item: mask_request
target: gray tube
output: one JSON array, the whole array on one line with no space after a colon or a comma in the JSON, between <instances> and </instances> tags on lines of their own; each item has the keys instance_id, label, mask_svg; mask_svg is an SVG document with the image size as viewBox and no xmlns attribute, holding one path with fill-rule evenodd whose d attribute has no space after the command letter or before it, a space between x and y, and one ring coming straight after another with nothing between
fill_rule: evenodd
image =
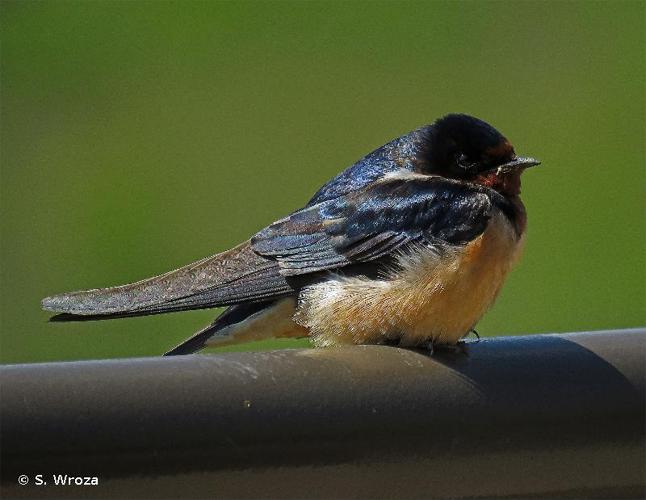
<instances>
[{"instance_id":1,"label":"gray tube","mask_svg":"<svg viewBox=\"0 0 646 500\"><path fill-rule=\"evenodd\" d=\"M645 474L646 329L500 338L467 343L466 352L427 353L390 347L364 346L337 349L297 350L1 366L1 427L3 492L12 497L74 496L264 498L401 498L521 496L588 496L638 497L646 494ZM99 486L53 487L53 474L98 477ZM18 486L18 475L28 475L29 485ZM35 486L35 475L41 474L48 485Z\"/></svg>"}]
</instances>

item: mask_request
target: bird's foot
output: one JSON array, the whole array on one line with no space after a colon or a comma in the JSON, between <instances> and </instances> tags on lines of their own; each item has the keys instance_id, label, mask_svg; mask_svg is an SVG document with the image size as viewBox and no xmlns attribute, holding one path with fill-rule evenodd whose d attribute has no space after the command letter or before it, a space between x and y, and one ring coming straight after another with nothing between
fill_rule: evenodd
<instances>
[{"instance_id":1,"label":"bird's foot","mask_svg":"<svg viewBox=\"0 0 646 500\"><path fill-rule=\"evenodd\" d=\"M430 356L437 355L442 355L446 354L452 356L468 356L468 350L467 343L463 341L459 341L454 344L446 344L434 343L430 341L422 345L421 347L425 348Z\"/></svg>"},{"instance_id":2,"label":"bird's foot","mask_svg":"<svg viewBox=\"0 0 646 500\"><path fill-rule=\"evenodd\" d=\"M480 335L478 333L475 329L471 329L467 334L467 336L472 333L476 338L475 342L479 342L481 339Z\"/></svg>"}]
</instances>

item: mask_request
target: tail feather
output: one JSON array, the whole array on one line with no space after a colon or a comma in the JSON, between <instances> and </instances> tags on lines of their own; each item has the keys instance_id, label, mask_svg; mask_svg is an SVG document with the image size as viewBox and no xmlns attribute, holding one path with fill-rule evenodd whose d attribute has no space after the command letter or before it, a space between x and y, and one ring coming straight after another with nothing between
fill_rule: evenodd
<instances>
[{"instance_id":1,"label":"tail feather","mask_svg":"<svg viewBox=\"0 0 646 500\"><path fill-rule=\"evenodd\" d=\"M249 304L235 305L226 309L221 315L216 318L214 322L179 344L164 354L164 356L182 355L194 353L205 347L208 340L217 334L217 332L233 324L243 321L250 316L272 305L273 301L266 301Z\"/></svg>"}]
</instances>

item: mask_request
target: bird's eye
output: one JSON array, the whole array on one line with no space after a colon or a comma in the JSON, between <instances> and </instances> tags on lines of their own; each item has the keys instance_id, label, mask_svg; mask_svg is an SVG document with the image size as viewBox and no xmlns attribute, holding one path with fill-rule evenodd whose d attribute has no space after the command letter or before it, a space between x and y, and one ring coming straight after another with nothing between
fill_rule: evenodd
<instances>
[{"instance_id":1,"label":"bird's eye","mask_svg":"<svg viewBox=\"0 0 646 500\"><path fill-rule=\"evenodd\" d=\"M459 175L463 176L464 175L468 176L476 174L478 170L478 162L471 159L467 154L463 153L457 153L455 156L455 164L459 171Z\"/></svg>"},{"instance_id":2,"label":"bird's eye","mask_svg":"<svg viewBox=\"0 0 646 500\"><path fill-rule=\"evenodd\" d=\"M474 162L473 162L468 158L466 154L462 153L461 153L457 155L456 160L456 164L463 169L468 171L472 169L474 165Z\"/></svg>"}]
</instances>

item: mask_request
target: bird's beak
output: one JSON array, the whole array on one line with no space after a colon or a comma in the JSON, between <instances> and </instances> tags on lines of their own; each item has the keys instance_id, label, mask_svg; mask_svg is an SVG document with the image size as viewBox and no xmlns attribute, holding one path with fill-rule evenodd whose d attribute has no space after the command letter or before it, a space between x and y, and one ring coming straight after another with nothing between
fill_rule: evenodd
<instances>
[{"instance_id":1,"label":"bird's beak","mask_svg":"<svg viewBox=\"0 0 646 500\"><path fill-rule=\"evenodd\" d=\"M539 165L541 163L539 160L529 157L517 157L506 163L500 165L490 170L495 170L499 173L504 173L509 172L520 169L524 169Z\"/></svg>"}]
</instances>

